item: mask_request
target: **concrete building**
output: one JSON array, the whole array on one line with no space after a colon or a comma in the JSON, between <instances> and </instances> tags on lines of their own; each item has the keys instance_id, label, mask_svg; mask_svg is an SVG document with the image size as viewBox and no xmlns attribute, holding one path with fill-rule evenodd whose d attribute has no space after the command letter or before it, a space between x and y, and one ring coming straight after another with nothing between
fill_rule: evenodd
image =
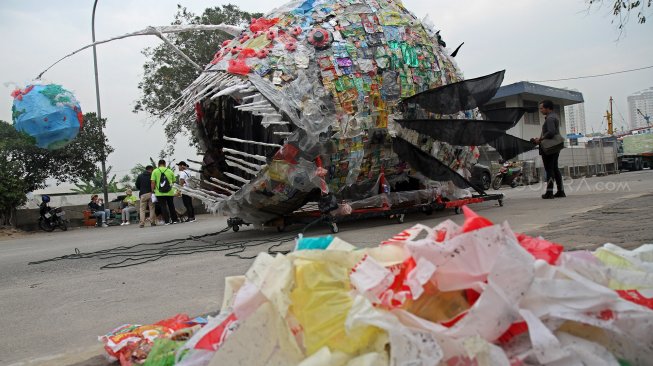
<instances>
[{"instance_id":1,"label":"concrete building","mask_svg":"<svg viewBox=\"0 0 653 366\"><path fill-rule=\"evenodd\" d=\"M647 121L642 115L637 112L638 108L645 116L653 117L653 87L634 93L627 97L631 130L632 129L647 127ZM653 120L649 122L653 124Z\"/></svg>"},{"instance_id":2,"label":"concrete building","mask_svg":"<svg viewBox=\"0 0 653 366\"><path fill-rule=\"evenodd\" d=\"M585 109L584 103L578 103L576 104L564 106L564 110L565 118L567 122L567 134L587 134L586 122ZM571 91L579 92L578 90L572 89Z\"/></svg>"},{"instance_id":3,"label":"concrete building","mask_svg":"<svg viewBox=\"0 0 653 366\"><path fill-rule=\"evenodd\" d=\"M528 82L520 82L508 85L500 88L495 96L487 105L488 109L495 108L518 107L530 107L534 109L534 112L525 114L516 126L507 132L517 137L527 140L540 135L544 117L537 111L539 102L545 99L551 100L554 104L554 111L560 116L561 124L561 133L564 137L567 133L571 133L564 112L564 107L575 105L584 102L582 93L566 89L556 88Z\"/></svg>"},{"instance_id":4,"label":"concrete building","mask_svg":"<svg viewBox=\"0 0 653 366\"><path fill-rule=\"evenodd\" d=\"M580 129L580 123L576 124L577 120L571 121L566 118L565 108L580 105L584 102L582 93L573 90L557 88L526 82L519 82L501 87L493 99L486 105L487 109L513 107L529 107L533 109L532 113L525 114L515 127L508 131L509 134L526 140L540 136L544 117L539 112L538 107L541 100L550 99L554 104L554 110L560 116L561 124L561 132L563 136L580 132L573 129ZM616 143L602 140L596 143L585 138L580 139L567 140L565 144L566 148L560 152L559 165L564 175L573 177L599 175L617 172ZM544 180L544 169L538 150L532 150L519 155L516 159L525 163L525 172L530 171L536 180ZM481 151L481 163L490 166L499 166L495 163L499 158L498 153L491 148L486 148ZM532 181L530 176L525 180Z\"/></svg>"}]
</instances>

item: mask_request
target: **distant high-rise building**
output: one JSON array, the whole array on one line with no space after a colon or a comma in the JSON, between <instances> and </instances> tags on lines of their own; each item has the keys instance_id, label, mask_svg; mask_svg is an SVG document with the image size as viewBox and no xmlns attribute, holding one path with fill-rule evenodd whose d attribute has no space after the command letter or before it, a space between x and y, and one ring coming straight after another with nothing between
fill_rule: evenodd
<instances>
[{"instance_id":1,"label":"distant high-rise building","mask_svg":"<svg viewBox=\"0 0 653 366\"><path fill-rule=\"evenodd\" d=\"M564 107L565 119L566 120L567 132L571 134L586 134L586 123L585 110L584 103L579 103L577 104L569 105ZM579 92L575 89L571 89L572 91Z\"/></svg>"},{"instance_id":2,"label":"distant high-rise building","mask_svg":"<svg viewBox=\"0 0 653 366\"><path fill-rule=\"evenodd\" d=\"M634 93L627 97L630 116L630 124L631 128L647 127L647 121L637 110L639 109L643 115L653 117L653 87ZM653 124L653 121L649 122Z\"/></svg>"}]
</instances>

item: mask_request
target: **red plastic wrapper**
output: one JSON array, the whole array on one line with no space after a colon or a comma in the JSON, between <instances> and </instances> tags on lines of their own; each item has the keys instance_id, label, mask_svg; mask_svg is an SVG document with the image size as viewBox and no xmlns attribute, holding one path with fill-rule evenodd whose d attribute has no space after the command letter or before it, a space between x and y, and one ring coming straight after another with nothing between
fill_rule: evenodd
<instances>
[{"instance_id":1,"label":"red plastic wrapper","mask_svg":"<svg viewBox=\"0 0 653 366\"><path fill-rule=\"evenodd\" d=\"M257 51L251 48L245 48L241 50L238 56L238 59L243 59L252 58L257 56Z\"/></svg>"},{"instance_id":2,"label":"red plastic wrapper","mask_svg":"<svg viewBox=\"0 0 653 366\"><path fill-rule=\"evenodd\" d=\"M249 74L251 70L251 68L246 64L244 59L240 59L232 60L234 59L230 60L229 61L229 65L227 71L232 74L245 75Z\"/></svg>"},{"instance_id":3,"label":"red plastic wrapper","mask_svg":"<svg viewBox=\"0 0 653 366\"><path fill-rule=\"evenodd\" d=\"M296 158L300 150L295 146L291 144L285 144L282 148L278 150L273 159L278 160L283 160L291 164L297 164Z\"/></svg>"},{"instance_id":4,"label":"red plastic wrapper","mask_svg":"<svg viewBox=\"0 0 653 366\"><path fill-rule=\"evenodd\" d=\"M253 19L250 25L250 29L252 32L265 31L267 30L279 22L279 18L265 19L267 18L259 18L257 19Z\"/></svg>"},{"instance_id":5,"label":"red plastic wrapper","mask_svg":"<svg viewBox=\"0 0 653 366\"><path fill-rule=\"evenodd\" d=\"M562 245L548 241L542 238L536 238L528 236L524 234L517 234L517 238L521 246L531 254L534 258L544 260L550 264L554 265L558 260L564 249Z\"/></svg>"},{"instance_id":6,"label":"red plastic wrapper","mask_svg":"<svg viewBox=\"0 0 653 366\"><path fill-rule=\"evenodd\" d=\"M135 325L127 324L119 327L104 336L98 338L103 342L110 359L120 361L121 366L130 366L136 363L141 364L147 357L155 339L160 338L169 338L177 330L188 328L191 326L191 319L185 314L178 314L173 317L163 320L151 325Z\"/></svg>"},{"instance_id":7,"label":"red plastic wrapper","mask_svg":"<svg viewBox=\"0 0 653 366\"><path fill-rule=\"evenodd\" d=\"M178 314L173 317L159 321L153 325L158 325L166 327L171 329L174 331L187 328L190 326L191 320L187 314Z\"/></svg>"},{"instance_id":8,"label":"red plastic wrapper","mask_svg":"<svg viewBox=\"0 0 653 366\"><path fill-rule=\"evenodd\" d=\"M493 225L491 221L479 215L466 206L462 207L465 217L465 221L463 225L463 232L465 233L476 230Z\"/></svg>"},{"instance_id":9,"label":"red plastic wrapper","mask_svg":"<svg viewBox=\"0 0 653 366\"><path fill-rule=\"evenodd\" d=\"M635 290L617 290L618 295L622 298L637 304L648 308L653 310L653 298L648 298L642 295L639 291Z\"/></svg>"}]
</instances>

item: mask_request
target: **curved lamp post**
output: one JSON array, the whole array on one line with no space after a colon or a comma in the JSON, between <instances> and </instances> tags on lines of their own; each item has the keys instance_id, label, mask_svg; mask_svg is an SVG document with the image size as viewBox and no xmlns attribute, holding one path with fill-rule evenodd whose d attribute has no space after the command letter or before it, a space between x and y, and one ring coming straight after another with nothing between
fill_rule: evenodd
<instances>
[{"instance_id":1,"label":"curved lamp post","mask_svg":"<svg viewBox=\"0 0 653 366\"><path fill-rule=\"evenodd\" d=\"M96 47L97 46L93 45L93 56L94 62L95 82L96 95L97 111L97 116L101 124L102 115L101 112L101 107L99 89L98 69L97 64L97 58ZM105 149L104 151L104 147L101 152L101 167L103 183L103 191L104 201L107 206L109 202L108 199L107 178ZM96 42L95 35L95 13L98 0L95 0L94 2L92 14L92 42L95 43Z\"/></svg>"}]
</instances>

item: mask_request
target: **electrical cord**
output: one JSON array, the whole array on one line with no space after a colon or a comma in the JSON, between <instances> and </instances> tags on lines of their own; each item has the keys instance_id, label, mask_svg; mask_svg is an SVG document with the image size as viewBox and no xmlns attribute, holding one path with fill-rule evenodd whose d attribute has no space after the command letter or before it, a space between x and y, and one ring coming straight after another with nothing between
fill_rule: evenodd
<instances>
[{"instance_id":1,"label":"electrical cord","mask_svg":"<svg viewBox=\"0 0 653 366\"><path fill-rule=\"evenodd\" d=\"M295 239L295 235L288 234L298 232L299 228L288 233L267 238L239 240L224 242L214 239L207 239L228 231L232 228L228 226L222 230L197 236L192 235L186 238L173 239L154 243L141 243L129 246L120 246L88 253L83 253L76 247L73 254L65 255L45 260L29 262L28 265L34 265L64 260L85 259L116 260L99 268L102 269L114 269L130 267L156 261L165 257L187 255L212 252L225 252L225 256L243 259L253 259L257 256L244 256L243 253L248 249L268 244L273 244L267 248L267 254L287 254L291 250L273 250L276 248ZM309 228L322 220L321 216L303 227L302 234Z\"/></svg>"},{"instance_id":2,"label":"electrical cord","mask_svg":"<svg viewBox=\"0 0 653 366\"><path fill-rule=\"evenodd\" d=\"M653 65L649 66L643 67L638 68L620 71L593 75L583 76L572 77L556 79L542 80L530 81L533 82L549 82L564 81L582 79L593 78L620 74L643 70L653 68Z\"/></svg>"}]
</instances>

